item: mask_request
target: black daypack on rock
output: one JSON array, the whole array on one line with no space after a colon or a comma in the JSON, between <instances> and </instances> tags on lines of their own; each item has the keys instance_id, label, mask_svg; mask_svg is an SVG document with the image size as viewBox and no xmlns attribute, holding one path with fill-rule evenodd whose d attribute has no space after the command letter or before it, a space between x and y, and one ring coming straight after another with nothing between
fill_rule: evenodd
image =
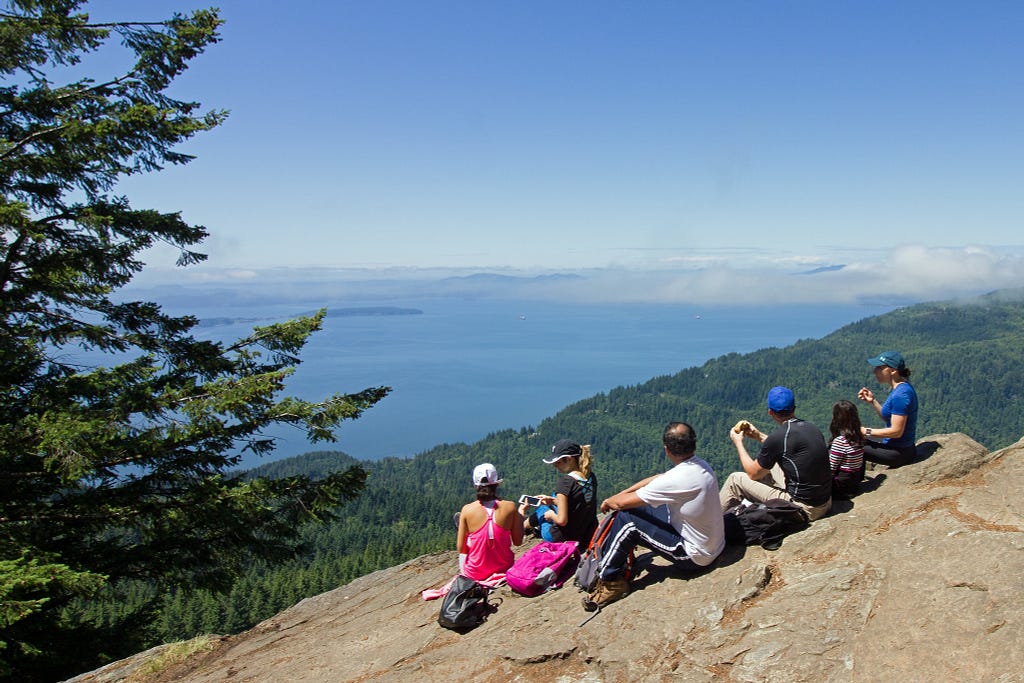
<instances>
[{"instance_id":1,"label":"black daypack on rock","mask_svg":"<svg viewBox=\"0 0 1024 683\"><path fill-rule=\"evenodd\" d=\"M489 615L497 610L497 606L488 602L489 588L463 575L458 575L454 581L442 602L437 622L443 627L458 631L467 631L477 626L485 621Z\"/></svg>"},{"instance_id":2,"label":"black daypack on rock","mask_svg":"<svg viewBox=\"0 0 1024 683\"><path fill-rule=\"evenodd\" d=\"M762 503L736 506L724 514L726 540L729 545L759 545L768 550L775 550L780 547L785 536L805 529L809 524L809 520L804 510L793 503L779 498L773 498Z\"/></svg>"}]
</instances>

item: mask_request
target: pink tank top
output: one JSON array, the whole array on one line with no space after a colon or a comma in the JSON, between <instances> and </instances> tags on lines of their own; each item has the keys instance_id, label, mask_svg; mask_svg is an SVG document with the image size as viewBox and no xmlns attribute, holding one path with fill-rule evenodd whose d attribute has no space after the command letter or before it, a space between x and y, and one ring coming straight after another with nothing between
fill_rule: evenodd
<instances>
[{"instance_id":1,"label":"pink tank top","mask_svg":"<svg viewBox=\"0 0 1024 683\"><path fill-rule=\"evenodd\" d=\"M511 532L495 523L493 519L494 509L481 504L487 512L488 519L482 527L468 535L466 543L467 547L467 555L462 572L465 576L478 581L486 579L494 574L506 572L514 563L514 555L511 544Z\"/></svg>"}]
</instances>

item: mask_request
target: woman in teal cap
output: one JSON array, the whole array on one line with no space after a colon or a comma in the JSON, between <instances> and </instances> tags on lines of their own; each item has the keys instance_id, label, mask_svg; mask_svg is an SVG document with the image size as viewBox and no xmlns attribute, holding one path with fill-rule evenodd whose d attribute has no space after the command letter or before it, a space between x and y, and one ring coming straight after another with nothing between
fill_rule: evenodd
<instances>
[{"instance_id":1,"label":"woman in teal cap","mask_svg":"<svg viewBox=\"0 0 1024 683\"><path fill-rule=\"evenodd\" d=\"M909 382L911 372L900 353L893 351L886 351L867 361L873 366L875 379L882 385L890 388L889 396L883 404L879 404L871 390L862 387L858 393L858 398L872 406L885 423L886 427L879 429L861 427L865 437L864 460L897 468L911 461L916 456L916 427L918 411L918 399L915 391Z\"/></svg>"}]
</instances>

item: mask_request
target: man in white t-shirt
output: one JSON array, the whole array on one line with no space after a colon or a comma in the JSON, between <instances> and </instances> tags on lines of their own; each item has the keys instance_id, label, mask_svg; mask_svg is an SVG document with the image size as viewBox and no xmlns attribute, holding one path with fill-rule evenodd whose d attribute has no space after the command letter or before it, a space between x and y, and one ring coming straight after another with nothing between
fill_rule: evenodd
<instances>
[{"instance_id":1,"label":"man in white t-shirt","mask_svg":"<svg viewBox=\"0 0 1024 683\"><path fill-rule=\"evenodd\" d=\"M627 595L630 587L624 573L630 551L638 545L644 546L671 560L681 568L697 571L711 564L725 548L725 535L717 479L711 467L695 454L696 436L692 426L681 422L672 422L664 429L663 442L666 456L675 466L668 472L645 479L603 501L600 508L604 512L616 511L616 515L602 549L604 553L599 566L599 580L594 590L584 600L584 608L593 610Z\"/></svg>"}]
</instances>

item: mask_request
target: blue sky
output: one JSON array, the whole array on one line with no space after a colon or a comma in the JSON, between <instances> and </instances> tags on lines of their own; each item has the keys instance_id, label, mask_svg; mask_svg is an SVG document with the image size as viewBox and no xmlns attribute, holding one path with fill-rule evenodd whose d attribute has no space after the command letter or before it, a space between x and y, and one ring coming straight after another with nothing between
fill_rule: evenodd
<instances>
[{"instance_id":1,"label":"blue sky","mask_svg":"<svg viewBox=\"0 0 1024 683\"><path fill-rule=\"evenodd\" d=\"M252 280L269 270L394 275L411 271L583 272L603 279L605 292L625 298L755 298L762 295L821 298L824 292L923 299L1024 284L1024 40L1024 4L1013 2L662 2L304 1L225 0L222 42L210 48L175 85L176 96L232 111L226 125L189 143L193 164L125 182L120 189L139 206L182 211L186 220L209 227L208 263L188 271L189 278ZM111 0L87 4L95 18L159 18L203 3ZM840 263L844 269L816 276L813 286L793 274ZM173 260L155 252L151 276Z\"/></svg>"}]
</instances>

